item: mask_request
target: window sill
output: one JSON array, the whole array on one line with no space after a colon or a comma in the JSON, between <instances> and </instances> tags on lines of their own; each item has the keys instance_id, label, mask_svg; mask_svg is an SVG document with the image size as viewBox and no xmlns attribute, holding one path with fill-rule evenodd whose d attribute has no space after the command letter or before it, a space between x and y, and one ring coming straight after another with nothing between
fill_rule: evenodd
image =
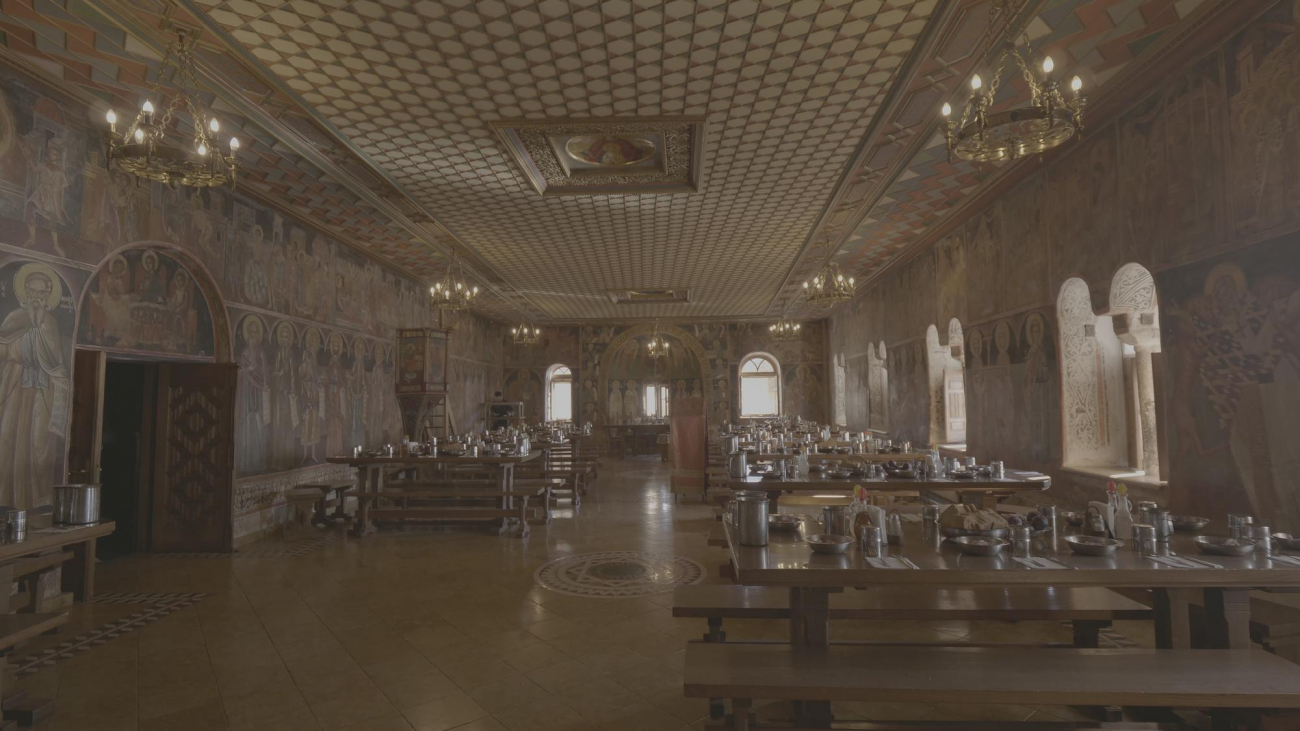
<instances>
[{"instance_id":1,"label":"window sill","mask_svg":"<svg viewBox=\"0 0 1300 731\"><path fill-rule=\"evenodd\" d=\"M1148 477L1144 472L1126 467L1084 466L1063 466L1063 471L1120 482L1136 484L1156 488L1162 488L1167 486L1167 481Z\"/></svg>"}]
</instances>

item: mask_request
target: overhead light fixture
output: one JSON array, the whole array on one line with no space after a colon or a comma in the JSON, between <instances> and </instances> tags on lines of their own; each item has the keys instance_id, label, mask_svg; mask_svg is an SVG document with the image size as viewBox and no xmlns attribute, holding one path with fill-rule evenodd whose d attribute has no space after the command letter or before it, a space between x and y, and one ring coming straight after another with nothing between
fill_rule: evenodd
<instances>
[{"instance_id":1,"label":"overhead light fixture","mask_svg":"<svg viewBox=\"0 0 1300 731\"><path fill-rule=\"evenodd\" d=\"M1027 36L1021 31L1020 41L1009 40L996 62L993 73L986 85L978 73L971 76L969 96L959 118L953 119L953 107L946 101L941 109L949 157L974 162L992 162L1046 152L1083 133L1082 113L1087 101L1081 94L1082 80L1077 75L1069 82L1073 98L1065 99L1055 74L1055 64L1051 56L1045 56L1035 65L1025 60L1033 57ZM1018 69L1030 93L1028 104L997 111L991 111L1008 64ZM991 41L1000 17L1012 22L1010 0L996 0L985 37L985 47Z\"/></svg>"},{"instance_id":2,"label":"overhead light fixture","mask_svg":"<svg viewBox=\"0 0 1300 731\"><path fill-rule=\"evenodd\" d=\"M852 299L855 291L854 287L855 281L853 277L845 277L834 262L829 262L823 269L810 280L804 282L803 286L806 301L816 306L831 306Z\"/></svg>"},{"instance_id":3,"label":"overhead light fixture","mask_svg":"<svg viewBox=\"0 0 1300 731\"><path fill-rule=\"evenodd\" d=\"M658 324L656 321L652 335L646 346L646 351L651 360L658 360L668 355L669 348L669 342L659 333Z\"/></svg>"},{"instance_id":4,"label":"overhead light fixture","mask_svg":"<svg viewBox=\"0 0 1300 731\"><path fill-rule=\"evenodd\" d=\"M479 286L470 284L464 274L458 258L453 254L452 258L447 271L442 280L434 284L430 289L430 294L433 305L439 310L445 312L459 312L469 309L479 291Z\"/></svg>"},{"instance_id":5,"label":"overhead light fixture","mask_svg":"<svg viewBox=\"0 0 1300 731\"><path fill-rule=\"evenodd\" d=\"M801 323L793 322L783 317L776 323L769 326L769 332L772 340L780 342L795 341L801 339Z\"/></svg>"},{"instance_id":6,"label":"overhead light fixture","mask_svg":"<svg viewBox=\"0 0 1300 731\"><path fill-rule=\"evenodd\" d=\"M531 346L539 343L540 333L540 328L525 323L515 327L511 331L513 342L517 345Z\"/></svg>"},{"instance_id":7,"label":"overhead light fixture","mask_svg":"<svg viewBox=\"0 0 1300 731\"><path fill-rule=\"evenodd\" d=\"M109 109L105 117L109 126L107 159L109 164L133 175L166 184L196 187L211 187L235 183L237 168L236 154L240 146L238 137L230 137L228 144L229 155L221 155L216 136L221 124L198 99L192 53L193 46L182 29L168 46L157 78L151 87L134 122L119 134L116 111ZM168 140L169 128L192 122L193 130L190 140Z\"/></svg>"}]
</instances>

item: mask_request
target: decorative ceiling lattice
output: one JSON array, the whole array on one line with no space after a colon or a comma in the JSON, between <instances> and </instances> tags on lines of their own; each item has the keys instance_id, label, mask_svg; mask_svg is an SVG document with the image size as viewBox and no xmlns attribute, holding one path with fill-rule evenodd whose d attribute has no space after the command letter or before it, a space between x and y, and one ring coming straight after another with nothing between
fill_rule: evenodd
<instances>
[{"instance_id":1,"label":"decorative ceiling lattice","mask_svg":"<svg viewBox=\"0 0 1300 731\"><path fill-rule=\"evenodd\" d=\"M970 4L954 18L951 31L909 81L879 134L867 139L859 167L848 174L846 192L819 224L832 235L835 259L861 283L871 278L924 235L928 228L1002 170L1007 164L978 165L949 161L937 125L937 111L945 99L963 99L977 39L987 23L987 4ZM1034 47L1052 55L1062 76L1081 74L1091 95L1108 84L1163 35L1209 4L1211 0L1043 0L1026 31ZM1022 87L1004 86L1003 104L1023 103L1027 97ZM792 281L786 287L787 296L796 292L800 282Z\"/></svg>"},{"instance_id":2,"label":"decorative ceiling lattice","mask_svg":"<svg viewBox=\"0 0 1300 731\"><path fill-rule=\"evenodd\" d=\"M446 226L552 317L569 319L669 316L761 316L926 23L935 0L864 0L857 2L704 2L639 0L447 1L269 2L201 0L210 18L387 171ZM682 195L540 198L522 176L488 126L494 120L514 118L650 117L705 114L707 121L701 191ZM699 294L688 304L615 307L604 293L609 289L688 287Z\"/></svg>"},{"instance_id":3,"label":"decorative ceiling lattice","mask_svg":"<svg viewBox=\"0 0 1300 731\"><path fill-rule=\"evenodd\" d=\"M243 186L426 282L440 277L454 247L489 288L475 309L495 319L587 319L777 317L796 303L802 282L832 256L859 282L878 272L1000 169L949 164L934 133L937 109L979 60L988 4L982 0L730 0L115 0L81 0L74 9L38 0L8 0L0 6L0 40L6 49L91 97L134 108L158 59L151 50L179 24L204 29L200 68L225 126L251 142L242 152ZM504 148L490 124L508 119L651 118L701 114L705 119L697 191L685 194L540 196ZM1080 72L1095 91L1211 0L1027 0L1036 13L1028 32L1035 46L1051 50L1059 69ZM618 302L610 291L690 289L689 302ZM792 315L817 315L796 304Z\"/></svg>"}]
</instances>

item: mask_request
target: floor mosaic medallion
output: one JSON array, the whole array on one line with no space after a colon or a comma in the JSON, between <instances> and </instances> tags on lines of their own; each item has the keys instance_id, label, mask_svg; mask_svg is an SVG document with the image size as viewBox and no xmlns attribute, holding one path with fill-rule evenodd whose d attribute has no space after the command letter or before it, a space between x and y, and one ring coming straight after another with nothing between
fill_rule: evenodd
<instances>
[{"instance_id":1,"label":"floor mosaic medallion","mask_svg":"<svg viewBox=\"0 0 1300 731\"><path fill-rule=\"evenodd\" d=\"M698 563L687 558L628 551L609 551L574 555L549 562L536 571L535 580L538 585L553 591L573 596L604 598L638 597L668 592L678 586L691 585L701 582L705 574L704 568Z\"/></svg>"}]
</instances>

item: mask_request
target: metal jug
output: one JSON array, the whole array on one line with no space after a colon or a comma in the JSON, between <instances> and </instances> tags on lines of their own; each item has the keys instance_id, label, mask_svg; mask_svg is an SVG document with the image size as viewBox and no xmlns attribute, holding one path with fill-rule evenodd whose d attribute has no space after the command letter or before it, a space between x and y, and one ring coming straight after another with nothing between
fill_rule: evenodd
<instances>
[{"instance_id":1,"label":"metal jug","mask_svg":"<svg viewBox=\"0 0 1300 731\"><path fill-rule=\"evenodd\" d=\"M735 494L738 520L737 531L739 544L746 546L766 546L768 542L768 524L769 500L766 492L752 491L742 491Z\"/></svg>"},{"instance_id":2,"label":"metal jug","mask_svg":"<svg viewBox=\"0 0 1300 731\"><path fill-rule=\"evenodd\" d=\"M728 462L728 469L730 477L734 479L744 479L748 474L747 455L742 451L738 451L729 457Z\"/></svg>"}]
</instances>

